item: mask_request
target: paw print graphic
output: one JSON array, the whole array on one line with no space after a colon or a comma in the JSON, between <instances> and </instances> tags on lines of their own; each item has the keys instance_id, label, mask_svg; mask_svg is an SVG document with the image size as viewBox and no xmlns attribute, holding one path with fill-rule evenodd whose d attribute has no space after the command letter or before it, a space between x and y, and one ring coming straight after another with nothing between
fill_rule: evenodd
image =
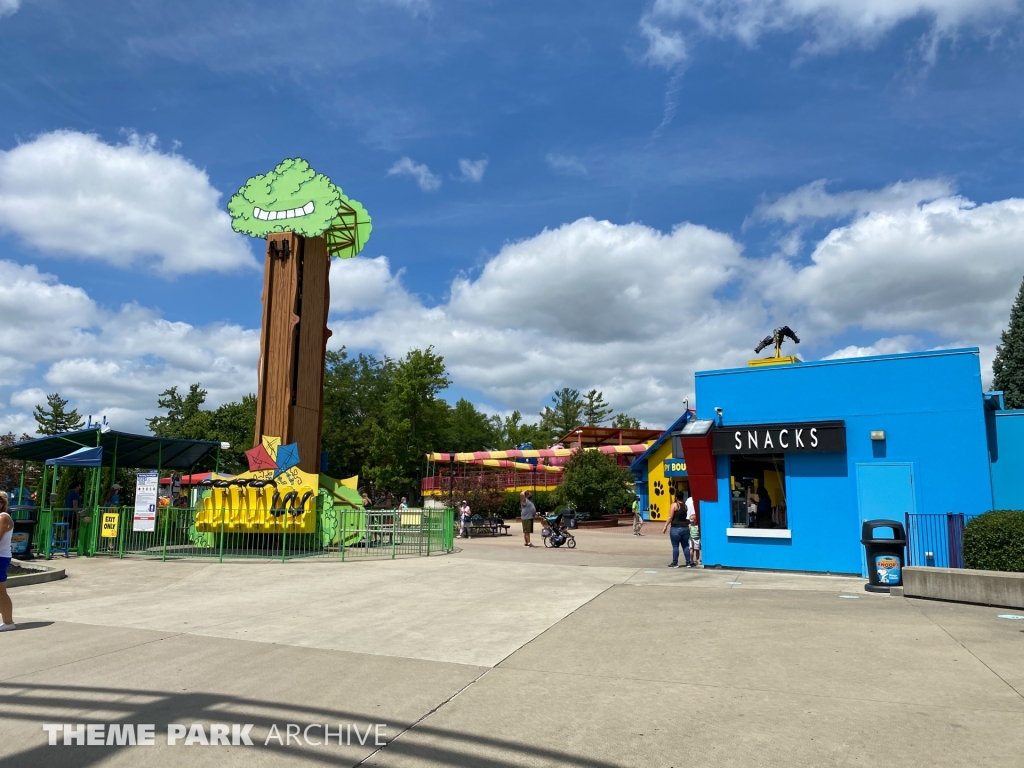
<instances>
[{"instance_id":1,"label":"paw print graphic","mask_svg":"<svg viewBox=\"0 0 1024 768\"><path fill-rule=\"evenodd\" d=\"M656 496L660 496L664 495L665 491L663 483L659 480L654 481L654 493Z\"/></svg>"},{"instance_id":2,"label":"paw print graphic","mask_svg":"<svg viewBox=\"0 0 1024 768\"><path fill-rule=\"evenodd\" d=\"M652 520L657 520L661 519L661 513L659 505L656 503L649 503L649 518Z\"/></svg>"}]
</instances>

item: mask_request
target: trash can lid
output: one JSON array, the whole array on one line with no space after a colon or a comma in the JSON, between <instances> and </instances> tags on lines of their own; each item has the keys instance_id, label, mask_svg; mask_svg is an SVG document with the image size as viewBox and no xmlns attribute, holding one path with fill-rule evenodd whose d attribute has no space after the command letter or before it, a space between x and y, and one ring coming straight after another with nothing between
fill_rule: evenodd
<instances>
[{"instance_id":1,"label":"trash can lid","mask_svg":"<svg viewBox=\"0 0 1024 768\"><path fill-rule=\"evenodd\" d=\"M868 543L867 540L884 541L906 541L906 535L905 528L902 522L894 520L878 519L873 520L865 520L862 525L862 543ZM894 534L891 538L879 539L874 535L875 529L890 528Z\"/></svg>"}]
</instances>

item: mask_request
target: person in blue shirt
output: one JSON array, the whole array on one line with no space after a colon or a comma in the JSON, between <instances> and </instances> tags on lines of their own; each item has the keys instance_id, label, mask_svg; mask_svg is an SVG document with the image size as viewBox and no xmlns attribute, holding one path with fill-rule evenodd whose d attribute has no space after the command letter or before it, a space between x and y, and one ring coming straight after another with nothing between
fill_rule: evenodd
<instances>
[{"instance_id":1,"label":"person in blue shirt","mask_svg":"<svg viewBox=\"0 0 1024 768\"><path fill-rule=\"evenodd\" d=\"M64 499L64 508L75 512L79 512L81 508L81 497L80 493L82 486L80 482L76 482L71 487Z\"/></svg>"}]
</instances>

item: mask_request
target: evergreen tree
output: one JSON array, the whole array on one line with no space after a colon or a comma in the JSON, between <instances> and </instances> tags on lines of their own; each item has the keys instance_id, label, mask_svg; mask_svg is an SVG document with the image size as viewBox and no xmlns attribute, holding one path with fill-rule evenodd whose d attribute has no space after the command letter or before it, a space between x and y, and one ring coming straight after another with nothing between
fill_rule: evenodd
<instances>
[{"instance_id":1,"label":"evergreen tree","mask_svg":"<svg viewBox=\"0 0 1024 768\"><path fill-rule=\"evenodd\" d=\"M600 426L609 419L613 410L606 402L603 397L603 393L593 388L584 396L583 415L584 422L586 426L595 427Z\"/></svg>"},{"instance_id":2,"label":"evergreen tree","mask_svg":"<svg viewBox=\"0 0 1024 768\"><path fill-rule=\"evenodd\" d=\"M611 425L613 428L624 429L637 429L641 428L641 423L639 420L624 413L617 413L612 421Z\"/></svg>"},{"instance_id":3,"label":"evergreen tree","mask_svg":"<svg viewBox=\"0 0 1024 768\"><path fill-rule=\"evenodd\" d=\"M34 417L37 422L37 433L44 435L51 435L78 430L83 427L84 423L76 409L67 410L68 400L60 397L59 393L54 393L46 396L47 404L46 408L40 405L35 405Z\"/></svg>"},{"instance_id":4,"label":"evergreen tree","mask_svg":"<svg viewBox=\"0 0 1024 768\"><path fill-rule=\"evenodd\" d=\"M553 432L556 439L562 437L575 429L583 423L584 403L578 390L565 387L552 395L552 406L545 406L541 416L541 426Z\"/></svg>"},{"instance_id":5,"label":"evergreen tree","mask_svg":"<svg viewBox=\"0 0 1024 768\"><path fill-rule=\"evenodd\" d=\"M997 347L993 365L994 380L993 385L994 389L1003 391L1005 406L1009 409L1024 409L1024 283L1023 281L1010 313L1009 325L1001 335L1001 344Z\"/></svg>"}]
</instances>

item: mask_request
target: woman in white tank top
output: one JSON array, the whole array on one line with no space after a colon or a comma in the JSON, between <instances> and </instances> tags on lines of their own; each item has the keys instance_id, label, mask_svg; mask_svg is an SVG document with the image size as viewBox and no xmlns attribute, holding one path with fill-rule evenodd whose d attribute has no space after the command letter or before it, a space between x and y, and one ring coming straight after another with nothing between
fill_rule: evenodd
<instances>
[{"instance_id":1,"label":"woman in white tank top","mask_svg":"<svg viewBox=\"0 0 1024 768\"><path fill-rule=\"evenodd\" d=\"M12 558L11 544L13 529L13 521L8 511L8 498L6 492L0 491L0 614L3 622L0 626L0 632L16 629L13 619L13 609L11 600L7 592L7 572Z\"/></svg>"}]
</instances>

